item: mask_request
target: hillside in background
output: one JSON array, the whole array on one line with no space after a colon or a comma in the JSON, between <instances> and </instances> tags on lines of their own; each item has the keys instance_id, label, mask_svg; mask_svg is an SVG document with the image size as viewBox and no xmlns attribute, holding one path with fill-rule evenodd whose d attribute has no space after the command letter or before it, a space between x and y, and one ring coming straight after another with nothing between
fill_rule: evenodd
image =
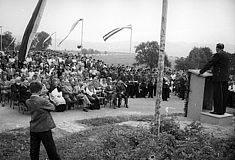
<instances>
[{"instance_id":1,"label":"hillside in background","mask_svg":"<svg viewBox=\"0 0 235 160\"><path fill-rule=\"evenodd\" d=\"M109 53L106 55L96 55L94 56L95 58L104 60L106 64L121 64L130 65L134 63L135 63L135 47L141 43L142 42L132 42L132 46L131 53L130 55L129 50L130 45L129 41L114 42L110 41L112 42L83 42L83 47L87 49L92 49L97 50L103 52L107 51ZM175 60L179 57L186 57L188 56L190 51L195 47L210 47L215 54L215 45L217 44L202 44L198 43L182 42L166 42L166 53L168 56L168 58L172 65L173 67L175 64ZM77 41L68 39L64 41L60 47L55 46L57 50L73 50L78 53L77 45L79 44L80 46L80 41ZM235 53L235 45L231 44L225 44L225 51L232 53ZM55 49L54 39L51 44L50 49ZM22 40L22 37L19 36L15 36L18 42ZM57 38L57 42L61 41Z\"/></svg>"},{"instance_id":2,"label":"hillside in background","mask_svg":"<svg viewBox=\"0 0 235 160\"><path fill-rule=\"evenodd\" d=\"M195 47L207 47L211 48L214 53L215 51L215 45L217 44L203 44L197 43L179 42L166 42L166 53L168 56L177 57L186 57L188 56L190 51ZM95 50L113 52L124 52L129 53L129 49L130 45L128 41L124 42L124 41L120 42L84 42L84 48L88 49L90 48ZM81 41L77 42L72 40L67 40L63 42L63 44L58 48L57 46L57 49L62 50L66 49L69 50L77 50L76 46L81 43L79 42ZM225 51L232 53L234 53L235 51L235 45L229 44L225 44ZM132 51L130 52L134 53L135 51L135 47L141 43L142 42L132 42ZM51 47L51 49L54 49L54 43Z\"/></svg>"},{"instance_id":3,"label":"hillside in background","mask_svg":"<svg viewBox=\"0 0 235 160\"><path fill-rule=\"evenodd\" d=\"M215 45L217 44L206 44L200 43L180 42L170 42L166 41L166 53L168 56L177 57L186 57L188 56L190 51L195 47L210 47L215 54ZM113 52L124 52L129 53L129 49L130 45L129 41L122 41L120 42L83 42L83 44L84 48L88 49L90 48L95 50ZM56 47L58 51L59 50L65 50L63 49L69 50L73 50L78 51L77 47L78 43L80 46L80 42L79 40L77 41L68 39L64 41L60 47ZM235 53L235 44L225 44L225 51L229 52L230 53ZM134 53L135 51L135 47L141 43L142 42L133 41L132 44L132 51L130 52ZM17 42L21 42L22 38L21 36L13 36L17 38ZM52 44L49 49L53 49L55 48L54 41L55 40L52 40ZM57 44L60 40L61 39L57 39Z\"/></svg>"}]
</instances>

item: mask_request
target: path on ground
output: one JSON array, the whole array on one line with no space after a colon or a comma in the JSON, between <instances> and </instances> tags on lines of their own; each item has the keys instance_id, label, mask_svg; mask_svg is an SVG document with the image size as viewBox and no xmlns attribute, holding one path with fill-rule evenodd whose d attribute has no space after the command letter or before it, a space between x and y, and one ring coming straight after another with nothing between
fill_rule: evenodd
<instances>
[{"instance_id":1,"label":"path on ground","mask_svg":"<svg viewBox=\"0 0 235 160\"><path fill-rule=\"evenodd\" d=\"M73 123L77 120L95 118L100 117L113 116L136 115L154 115L155 109L155 102L156 98L129 98L129 108L125 108L123 107L115 109L109 107L109 103L104 109L103 105L100 110L89 110L87 113L79 109L74 110L70 110L63 112L52 112L52 116L55 122L58 129L65 130L68 132L74 132L82 130L82 126L78 126ZM10 108L8 104L4 107L0 107L0 132L11 129L22 127L29 127L30 115L24 114L18 112L18 106L14 109ZM161 114L181 113L185 112L183 111L184 105L184 101L173 95L171 97L168 101L162 101L160 110Z\"/></svg>"}]
</instances>

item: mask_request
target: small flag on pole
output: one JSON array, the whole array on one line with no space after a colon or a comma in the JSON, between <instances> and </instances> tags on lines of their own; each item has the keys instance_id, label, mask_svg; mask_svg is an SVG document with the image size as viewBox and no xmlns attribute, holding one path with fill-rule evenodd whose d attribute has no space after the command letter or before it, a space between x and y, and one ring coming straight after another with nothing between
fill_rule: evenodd
<instances>
[{"instance_id":1,"label":"small flag on pole","mask_svg":"<svg viewBox=\"0 0 235 160\"><path fill-rule=\"evenodd\" d=\"M70 34L74 29L79 22L80 21L84 20L82 19L80 19L75 22L73 24L69 32L65 37L66 38L62 39L58 45L59 47L60 45Z\"/></svg>"},{"instance_id":2,"label":"small flag on pole","mask_svg":"<svg viewBox=\"0 0 235 160\"><path fill-rule=\"evenodd\" d=\"M19 57L18 55L19 60L21 63L24 62L25 59L31 46L31 44L34 38L40 23L42 16L46 3L47 0L39 0L36 7L28 24L24 33L22 41L19 52Z\"/></svg>"},{"instance_id":3,"label":"small flag on pole","mask_svg":"<svg viewBox=\"0 0 235 160\"><path fill-rule=\"evenodd\" d=\"M50 39L56 32L53 33L46 38L43 42L42 44L44 47L44 43Z\"/></svg>"},{"instance_id":4,"label":"small flag on pole","mask_svg":"<svg viewBox=\"0 0 235 160\"><path fill-rule=\"evenodd\" d=\"M115 34L119 32L124 29L132 29L132 26L130 25L126 25L128 26L113 29L113 30L109 32L103 36L104 41L105 41Z\"/></svg>"}]
</instances>

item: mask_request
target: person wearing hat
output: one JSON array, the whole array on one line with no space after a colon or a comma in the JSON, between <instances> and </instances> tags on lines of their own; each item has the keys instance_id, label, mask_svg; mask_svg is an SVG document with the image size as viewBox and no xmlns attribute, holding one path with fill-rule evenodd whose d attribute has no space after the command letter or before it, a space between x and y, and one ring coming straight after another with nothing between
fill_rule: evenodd
<instances>
[{"instance_id":1,"label":"person wearing hat","mask_svg":"<svg viewBox=\"0 0 235 160\"><path fill-rule=\"evenodd\" d=\"M213 57L200 71L199 75L204 73L206 71L212 67L213 67L212 74L213 72L213 78L212 76L213 84L213 93L214 107L214 111L209 113L215 114L222 115L226 112L227 98L228 94L228 90L229 70L229 55L223 50L224 48L224 44L220 43L219 42L216 46L216 52L217 52Z\"/></svg>"}]
</instances>

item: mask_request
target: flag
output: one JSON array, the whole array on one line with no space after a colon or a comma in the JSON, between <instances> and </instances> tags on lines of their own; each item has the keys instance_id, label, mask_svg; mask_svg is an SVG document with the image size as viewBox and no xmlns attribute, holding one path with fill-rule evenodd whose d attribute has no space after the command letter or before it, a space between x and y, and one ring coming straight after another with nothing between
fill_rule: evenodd
<instances>
[{"instance_id":1,"label":"flag","mask_svg":"<svg viewBox=\"0 0 235 160\"><path fill-rule=\"evenodd\" d=\"M132 26L131 25L127 25L127 26L113 29L113 30L109 32L103 36L104 41L105 41L112 36L117 33L124 29L132 29Z\"/></svg>"},{"instance_id":2,"label":"flag","mask_svg":"<svg viewBox=\"0 0 235 160\"><path fill-rule=\"evenodd\" d=\"M43 42L42 44L44 47L44 43L52 37L56 32L53 33L46 38Z\"/></svg>"},{"instance_id":3,"label":"flag","mask_svg":"<svg viewBox=\"0 0 235 160\"><path fill-rule=\"evenodd\" d=\"M39 0L36 7L28 24L24 33L20 48L18 57L20 62L24 62L25 59L31 46L31 44L34 38L40 23L41 19L46 3L47 0Z\"/></svg>"},{"instance_id":4,"label":"flag","mask_svg":"<svg viewBox=\"0 0 235 160\"><path fill-rule=\"evenodd\" d=\"M7 47L6 49L7 49L15 42L16 38L13 38L13 39Z\"/></svg>"},{"instance_id":5,"label":"flag","mask_svg":"<svg viewBox=\"0 0 235 160\"><path fill-rule=\"evenodd\" d=\"M65 37L66 38L62 39L58 45L59 47L60 45L70 34L74 29L78 23L78 22L83 20L84 19L80 19L75 22L73 24L69 32Z\"/></svg>"}]
</instances>

